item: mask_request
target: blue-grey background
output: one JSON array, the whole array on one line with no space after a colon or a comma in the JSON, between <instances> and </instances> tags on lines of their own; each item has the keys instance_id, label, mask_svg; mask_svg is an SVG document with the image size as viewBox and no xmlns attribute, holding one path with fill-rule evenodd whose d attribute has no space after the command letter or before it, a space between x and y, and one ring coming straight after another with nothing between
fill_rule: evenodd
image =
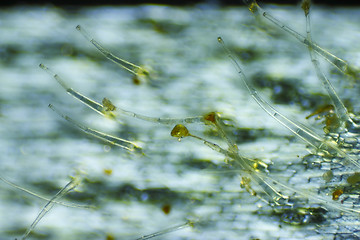
<instances>
[{"instance_id":1,"label":"blue-grey background","mask_svg":"<svg viewBox=\"0 0 360 240\"><path fill-rule=\"evenodd\" d=\"M290 174L308 152L307 147L261 110L245 91L231 63L217 41L217 36L222 36L228 46L241 60L246 74L257 83L258 90L284 113L311 125L321 134L323 125L313 120L305 121L305 116L329 101L312 68L306 48L299 43L265 22L257 21L246 8L227 7L219 8L203 5L195 7L177 7L145 5L130 7L86 7L71 11L49 6L19 6L0 10L0 166L1 176L21 186L48 197L52 196L68 182L77 168L86 172L86 178L76 192L71 193L63 200L98 206L96 210L75 209L56 205L40 222L28 239L106 239L110 236L120 239L132 239L182 223L189 219L199 222L195 226L163 236L163 239L301 239L307 236L313 239L330 239L333 234L316 233L317 225L291 226L273 214L270 207L240 188L240 178L236 171L227 168L222 155L213 151L194 139L184 139L180 142L170 136L171 126L164 126L124 117L122 125L103 118L67 94L51 77L38 67L39 63L44 63L61 76L71 87L98 101L107 96L116 106L142 114L157 117L187 117L217 111L231 120L230 132L243 155L273 163L274 177ZM356 65L360 57L360 14L357 8L330 8L315 6L312 13L313 39L322 46ZM22 192L2 182L0 186L0 239L13 239L22 235L46 202ZM137 142L144 148L144 156L129 153L88 136L65 121L46 106L50 103L84 125ZM131 75L107 60L74 29L77 24L82 25L92 36L118 56L149 69L152 77L149 82L134 86ZM330 76L339 94L355 112L359 110L358 95L358 83L347 79L327 64L323 63L325 72ZM302 11L296 7L267 5L263 7L298 31L304 33L305 21ZM190 131L223 145L209 128L196 125L189 127ZM167 214L161 209L170 205L171 211ZM297 171L298 176L308 177L305 172ZM105 169L113 172L107 176Z\"/></svg>"}]
</instances>

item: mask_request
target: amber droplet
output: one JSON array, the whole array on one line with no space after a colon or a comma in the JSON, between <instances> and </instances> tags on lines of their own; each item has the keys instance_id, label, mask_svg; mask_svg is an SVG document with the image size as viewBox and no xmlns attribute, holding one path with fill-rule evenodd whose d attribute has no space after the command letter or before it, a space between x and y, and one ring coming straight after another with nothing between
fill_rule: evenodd
<instances>
[{"instance_id":1,"label":"amber droplet","mask_svg":"<svg viewBox=\"0 0 360 240\"><path fill-rule=\"evenodd\" d=\"M106 98L105 97L102 101L103 106L105 111L115 111L116 109L116 108L112 103L111 101Z\"/></svg>"},{"instance_id":2,"label":"amber droplet","mask_svg":"<svg viewBox=\"0 0 360 240\"><path fill-rule=\"evenodd\" d=\"M162 210L166 215L170 213L171 209L171 205L167 204L166 204L162 206Z\"/></svg>"},{"instance_id":3,"label":"amber droplet","mask_svg":"<svg viewBox=\"0 0 360 240\"><path fill-rule=\"evenodd\" d=\"M189 132L187 128L183 125L179 124L177 125L173 128L171 132L171 136L179 138L179 139L184 137L189 136Z\"/></svg>"},{"instance_id":4,"label":"amber droplet","mask_svg":"<svg viewBox=\"0 0 360 240\"><path fill-rule=\"evenodd\" d=\"M336 189L332 194L333 198L331 198L335 201L337 201L342 194L343 194L343 190L341 189Z\"/></svg>"},{"instance_id":5,"label":"amber droplet","mask_svg":"<svg viewBox=\"0 0 360 240\"><path fill-rule=\"evenodd\" d=\"M340 121L336 114L334 113L330 113L325 116L325 119L326 129L330 132L334 130L335 130L340 127Z\"/></svg>"},{"instance_id":6,"label":"amber droplet","mask_svg":"<svg viewBox=\"0 0 360 240\"><path fill-rule=\"evenodd\" d=\"M334 106L332 105L327 105L323 106L317 109L312 113L305 118L308 119L312 117L317 115L324 114L328 113L334 110Z\"/></svg>"},{"instance_id":7,"label":"amber droplet","mask_svg":"<svg viewBox=\"0 0 360 240\"><path fill-rule=\"evenodd\" d=\"M134 85L140 85L141 83L141 82L138 76L136 74L132 79Z\"/></svg>"},{"instance_id":8,"label":"amber droplet","mask_svg":"<svg viewBox=\"0 0 360 240\"><path fill-rule=\"evenodd\" d=\"M204 116L204 120L210 122L214 123L215 125L216 121L216 114L218 113L214 112L211 112L205 115Z\"/></svg>"},{"instance_id":9,"label":"amber droplet","mask_svg":"<svg viewBox=\"0 0 360 240\"><path fill-rule=\"evenodd\" d=\"M106 239L107 240L115 240L115 237L113 235L109 234L107 234Z\"/></svg>"}]
</instances>

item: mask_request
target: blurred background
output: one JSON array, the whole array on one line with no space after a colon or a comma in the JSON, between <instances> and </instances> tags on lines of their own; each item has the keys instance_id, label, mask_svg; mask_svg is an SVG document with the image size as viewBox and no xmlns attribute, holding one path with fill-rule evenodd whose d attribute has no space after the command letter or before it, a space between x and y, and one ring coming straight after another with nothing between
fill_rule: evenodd
<instances>
[{"instance_id":1,"label":"blurred background","mask_svg":"<svg viewBox=\"0 0 360 240\"><path fill-rule=\"evenodd\" d=\"M25 5L34 5L51 4L57 6L88 6L111 5L115 6L126 5L153 4L180 6L208 5L209 6L239 6L243 5L242 0L222 0L194 1L196 0L188 1L177 1L179 0L172 1L160 0L156 1L134 0L109 0L103 1L89 0L85 1L85 0L72 1L68 0L62 1L44 1L40 0L32 1L25 1L17 0L15 1L1 1L0 5L4 6ZM360 4L355 1L344 1L330 0L326 1L320 0L312 1L316 4L326 5L331 6L356 6ZM283 0L271 1L265 0L260 2L263 4L277 4L294 5L298 5L301 1L287 1Z\"/></svg>"},{"instance_id":2,"label":"blurred background","mask_svg":"<svg viewBox=\"0 0 360 240\"><path fill-rule=\"evenodd\" d=\"M66 184L79 168L86 173L82 186L64 198L65 201L96 206L93 210L56 206L42 219L28 239L69 239L135 239L141 236L183 223L189 219L195 221L195 226L162 236L158 239L208 239L328 239L338 235L342 239L357 239L358 220L352 216L333 216L306 224L301 223L312 214L299 215L292 212L278 212L240 187L240 178L237 170L227 167L224 156L208 148L200 141L185 138L180 142L170 136L171 127L125 117L118 123L102 117L73 98L50 76L37 66L42 62L61 76L68 85L99 102L105 97L111 100L115 105L134 112L155 117L186 117L202 115L216 110L226 118L229 135L237 143L242 154L268 163L275 178L297 176L292 184L314 191L316 185L308 184L311 177L321 183L322 170L317 168L310 172L303 162L310 150L259 108L239 81L236 71L218 42L217 37L222 36L228 47L239 57L246 73L261 94L284 113L299 121L310 125L323 136L323 123L305 117L330 101L315 74L306 48L298 42L264 21L259 21L242 5L224 1L185 1L178 2L114 1L55 1L49 2L1 1L0 18L0 175L14 183L50 198ZM314 39L320 45L356 65L360 58L360 10L356 7L349 7L346 1L336 2L326 1L328 5L315 5L312 14ZM0 182L0 240L19 238L30 225L46 202ZM133 154L93 138L67 122L47 107L49 103L86 126L136 142L143 147L144 154ZM139 84L131 74L106 59L75 28L80 23L95 39L116 55L148 69L151 77ZM351 111L359 112L359 84L346 78L326 63L322 62L336 89ZM277 5L262 0L260 5L301 33L305 33L305 20L297 2L291 5ZM225 146L218 135L209 126L189 125L190 131ZM346 217L352 226L341 225Z\"/></svg>"}]
</instances>

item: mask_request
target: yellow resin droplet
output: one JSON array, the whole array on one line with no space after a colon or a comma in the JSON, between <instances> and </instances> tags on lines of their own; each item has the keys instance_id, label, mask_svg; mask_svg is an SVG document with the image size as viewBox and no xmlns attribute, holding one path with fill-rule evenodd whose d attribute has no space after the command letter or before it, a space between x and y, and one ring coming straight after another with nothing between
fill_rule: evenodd
<instances>
[{"instance_id":1,"label":"yellow resin droplet","mask_svg":"<svg viewBox=\"0 0 360 240\"><path fill-rule=\"evenodd\" d=\"M342 194L343 194L343 190L342 189L339 189L335 190L332 194L333 198L331 198L335 201L337 201Z\"/></svg>"},{"instance_id":2,"label":"yellow resin droplet","mask_svg":"<svg viewBox=\"0 0 360 240\"><path fill-rule=\"evenodd\" d=\"M150 72L145 69L141 67L139 67L136 72L137 75L141 76L146 77L150 75L149 73Z\"/></svg>"},{"instance_id":3,"label":"yellow resin droplet","mask_svg":"<svg viewBox=\"0 0 360 240\"><path fill-rule=\"evenodd\" d=\"M180 139L184 137L186 137L190 135L188 129L183 125L179 124L177 125L173 128L171 132L171 136L176 137Z\"/></svg>"},{"instance_id":4,"label":"yellow resin droplet","mask_svg":"<svg viewBox=\"0 0 360 240\"><path fill-rule=\"evenodd\" d=\"M252 196L256 196L257 194L251 187L250 185L251 179L247 177L242 177L242 179L240 183L240 187L243 188L245 188L247 192L249 192Z\"/></svg>"},{"instance_id":5,"label":"yellow resin droplet","mask_svg":"<svg viewBox=\"0 0 360 240\"><path fill-rule=\"evenodd\" d=\"M103 170L104 174L109 176L112 175L112 169L105 169Z\"/></svg>"},{"instance_id":6,"label":"yellow resin droplet","mask_svg":"<svg viewBox=\"0 0 360 240\"><path fill-rule=\"evenodd\" d=\"M242 179L240 183L241 188L244 188L249 185L250 181L251 181L250 178L246 177L242 177Z\"/></svg>"},{"instance_id":7,"label":"yellow resin droplet","mask_svg":"<svg viewBox=\"0 0 360 240\"><path fill-rule=\"evenodd\" d=\"M252 1L250 5L248 7L249 10L253 13L257 12L259 6L256 1Z\"/></svg>"},{"instance_id":8,"label":"yellow resin droplet","mask_svg":"<svg viewBox=\"0 0 360 240\"><path fill-rule=\"evenodd\" d=\"M102 101L103 106L104 110L104 111L108 112L111 111L115 111L116 109L116 108L112 103L111 101L106 98L105 97Z\"/></svg>"}]
</instances>

